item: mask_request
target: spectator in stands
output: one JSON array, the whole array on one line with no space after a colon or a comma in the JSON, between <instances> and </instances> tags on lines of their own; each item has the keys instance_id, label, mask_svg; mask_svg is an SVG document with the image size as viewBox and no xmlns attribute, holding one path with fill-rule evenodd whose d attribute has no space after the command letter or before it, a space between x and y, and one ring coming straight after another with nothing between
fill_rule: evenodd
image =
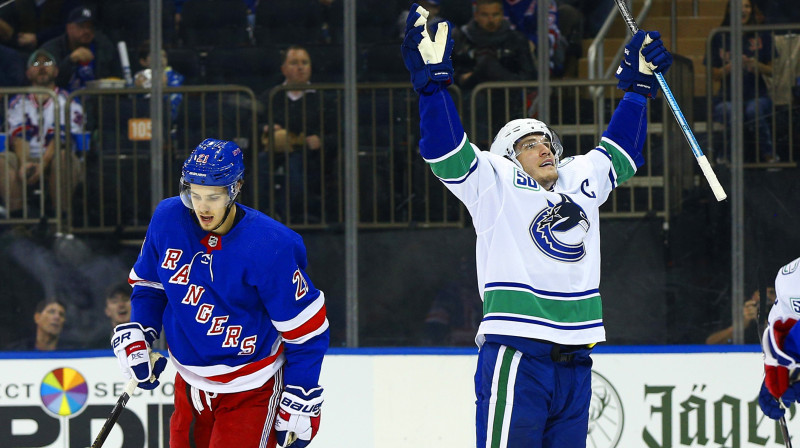
<instances>
[{"instance_id":1,"label":"spectator in stands","mask_svg":"<svg viewBox=\"0 0 800 448\"><path fill-rule=\"evenodd\" d=\"M744 302L743 311L744 343L749 344L759 344L761 334L758 334L757 312L760 299L760 292L756 289L751 295L749 299ZM733 326L731 325L721 330L716 331L708 336L705 342L707 344L730 344L733 340ZM776 293L774 287L767 287L768 304L772 304L776 298ZM730 322L730 310L725 311L725 317L724 321Z\"/></svg>"},{"instance_id":2,"label":"spectator in stands","mask_svg":"<svg viewBox=\"0 0 800 448\"><path fill-rule=\"evenodd\" d=\"M296 89L286 90L276 96L271 105L269 99L272 88L262 93L260 97L264 112L260 120L263 124L261 140L264 150L259 156L259 178L262 183L260 187L261 194L267 201L269 188L270 154L274 163L273 175L277 175L274 186L275 190L276 213L286 218L285 202L286 188L290 197L292 221L300 220L304 202L309 201L311 209L315 208L319 199L323 141L321 131L320 115L321 107L321 94L311 87L312 63L308 52L303 46L293 45L282 52L281 72L285 78L281 86L294 85ZM268 112L271 107L273 113L274 127L270 129ZM325 166L333 166L332 161L328 160ZM288 182L280 178L288 175Z\"/></svg>"},{"instance_id":3,"label":"spectator in stands","mask_svg":"<svg viewBox=\"0 0 800 448\"><path fill-rule=\"evenodd\" d=\"M152 84L152 71L150 68L151 63L150 44L150 40L145 40L139 46L137 53L140 65L144 68L136 73L134 77L134 83L136 87L145 88L150 88ZM162 85L169 87L179 87L183 85L184 79L183 75L174 70L169 64L166 51L162 48L161 53L161 65L164 71L162 78ZM183 97L182 93L169 93L170 110L170 116L173 122L177 119L179 110Z\"/></svg>"},{"instance_id":4,"label":"spectator in stands","mask_svg":"<svg viewBox=\"0 0 800 448\"><path fill-rule=\"evenodd\" d=\"M54 55L58 64L59 75L55 83L60 87L72 91L85 86L88 81L111 77L122 78L122 71L117 50L114 44L100 31L95 30L93 21L94 15L93 11L86 7L77 7L70 11L67 19L66 32L60 36L45 43L41 46Z\"/></svg>"},{"instance_id":5,"label":"spectator in stands","mask_svg":"<svg viewBox=\"0 0 800 448\"><path fill-rule=\"evenodd\" d=\"M25 60L17 51L12 48L0 44L0 66L3 70L0 70L0 87L17 87L26 84L25 73Z\"/></svg>"},{"instance_id":6,"label":"spectator in stands","mask_svg":"<svg viewBox=\"0 0 800 448\"><path fill-rule=\"evenodd\" d=\"M255 24L255 12L257 7L261 0L242 0L247 7L247 14L248 32L252 40L252 34ZM175 15L174 20L176 33L180 33L180 25L182 18L183 5L190 0L173 0L175 7Z\"/></svg>"},{"instance_id":7,"label":"spectator in stands","mask_svg":"<svg viewBox=\"0 0 800 448\"><path fill-rule=\"evenodd\" d=\"M45 42L56 37L63 32L65 23L64 19L70 10L77 5L75 0L15 0L13 4L0 9L0 42L12 47L28 52L32 51Z\"/></svg>"},{"instance_id":8,"label":"spectator in stands","mask_svg":"<svg viewBox=\"0 0 800 448\"><path fill-rule=\"evenodd\" d=\"M538 0L503 0L504 13L512 28L522 33L531 41L534 52L538 51ZM559 26L559 9L555 0L549 0L548 13L548 50L551 73L555 76L563 75L567 42L562 36Z\"/></svg>"},{"instance_id":9,"label":"spectator in stands","mask_svg":"<svg viewBox=\"0 0 800 448\"><path fill-rule=\"evenodd\" d=\"M76 136L82 134L83 112L81 104L74 100L68 109L66 101L67 94L55 85L58 69L54 57L46 50L40 49L32 53L28 61L26 74L32 86L54 91L59 103L60 115L60 127L56 129L55 116L55 106L50 95L34 94L18 95L10 102L8 114L9 144L10 151L0 153L0 197L5 198L9 194L9 202L6 206L10 216L20 215L22 207L22 188L39 184L42 178L46 181L52 202L57 196L57 178L53 163L56 154L55 137L59 131L62 144L67 137L64 131L68 122L72 133ZM66 203L67 196L73 192L80 178L80 165L75 154L61 151L61 203ZM75 148L81 149L82 139L77 139ZM7 176L9 190L5 192Z\"/></svg>"},{"instance_id":10,"label":"spectator in stands","mask_svg":"<svg viewBox=\"0 0 800 448\"><path fill-rule=\"evenodd\" d=\"M131 314L131 297L132 287L126 282L122 282L117 284L112 285L105 296L105 304L104 313L109 319L109 325L101 335L93 342L88 344L88 348L105 349L109 349L109 342L114 332L114 328L118 325L130 322Z\"/></svg>"},{"instance_id":11,"label":"spectator in stands","mask_svg":"<svg viewBox=\"0 0 800 448\"><path fill-rule=\"evenodd\" d=\"M796 23L800 22L800 8L797 8L797 4L795 0L762 0L760 5L765 14L765 22L769 24L781 24Z\"/></svg>"},{"instance_id":12,"label":"spectator in stands","mask_svg":"<svg viewBox=\"0 0 800 448\"><path fill-rule=\"evenodd\" d=\"M579 11L583 18L581 26L581 38L594 38L604 23L610 12L615 9L615 4L613 0L558 0L559 12L563 6L571 6L574 10ZM566 35L566 27L563 27L563 29Z\"/></svg>"},{"instance_id":13,"label":"spectator in stands","mask_svg":"<svg viewBox=\"0 0 800 448\"><path fill-rule=\"evenodd\" d=\"M8 350L27 350L52 351L65 348L63 344L59 344L61 335L66 318L66 305L57 298L52 298L41 301L37 303L33 319L36 327L34 335L9 344L6 348Z\"/></svg>"},{"instance_id":14,"label":"spectator in stands","mask_svg":"<svg viewBox=\"0 0 800 448\"><path fill-rule=\"evenodd\" d=\"M454 29L452 35L455 42L453 53L453 62L457 75L456 82L461 88L469 90L479 83L489 81L514 81L535 79L535 68L532 57L532 43L521 33L512 29L510 23L503 17L503 0L476 0L473 19L462 27Z\"/></svg>"},{"instance_id":15,"label":"spectator in stands","mask_svg":"<svg viewBox=\"0 0 800 448\"><path fill-rule=\"evenodd\" d=\"M775 162L777 158L773 151L771 130L768 118L771 114L772 103L763 76L772 75L772 41L768 32L744 32L742 41L744 118L746 124L755 124L760 154L760 161ZM729 129L732 112L730 77L732 68L730 49L730 35L726 33L715 34L711 46L711 54L706 56L704 64L711 64L713 81L721 83L719 91L714 99L713 120L725 124ZM742 0L742 25L756 25L756 20L751 0ZM721 26L730 26L730 0L729 1ZM727 158L727 148L722 148L720 162Z\"/></svg>"}]
</instances>

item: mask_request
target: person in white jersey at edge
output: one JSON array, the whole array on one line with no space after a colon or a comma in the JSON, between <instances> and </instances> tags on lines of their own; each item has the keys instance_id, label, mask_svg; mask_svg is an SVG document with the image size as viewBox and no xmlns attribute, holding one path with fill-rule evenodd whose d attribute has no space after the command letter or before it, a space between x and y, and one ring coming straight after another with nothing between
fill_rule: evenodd
<instances>
[{"instance_id":1,"label":"person in white jersey at edge","mask_svg":"<svg viewBox=\"0 0 800 448\"><path fill-rule=\"evenodd\" d=\"M600 269L599 209L613 188L632 177L644 161L641 151L646 134L646 99L655 97L659 88L654 72L665 73L673 61L656 32L637 32L626 47L624 60L618 70L619 88L626 91L597 147L583 155L559 160L563 150L556 134L543 122L532 119L512 120L499 131L488 153L470 144L446 87L453 81L450 29L448 22L439 23L433 40L425 30L427 11L413 4L401 50L414 87L419 94L421 137L420 152L435 174L468 208L477 234L477 277L485 312L475 340L480 349L475 379L477 447L586 447L591 390L591 346L605 340L599 291Z\"/></svg>"},{"instance_id":2,"label":"person in white jersey at edge","mask_svg":"<svg viewBox=\"0 0 800 448\"><path fill-rule=\"evenodd\" d=\"M765 374L759 396L759 404L765 415L776 420L784 416L785 410L794 402L800 402L800 382L797 381L800 364L800 326L795 325L800 317L800 258L797 258L779 270L775 280L776 299L768 315L768 325L762 336L762 345L765 369Z\"/></svg>"}]
</instances>

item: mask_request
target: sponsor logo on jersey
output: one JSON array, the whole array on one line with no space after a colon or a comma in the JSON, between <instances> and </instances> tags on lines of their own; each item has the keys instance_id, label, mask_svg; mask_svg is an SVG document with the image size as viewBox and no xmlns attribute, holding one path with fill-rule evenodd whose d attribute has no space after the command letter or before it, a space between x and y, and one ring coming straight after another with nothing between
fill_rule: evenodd
<instances>
[{"instance_id":1,"label":"sponsor logo on jersey","mask_svg":"<svg viewBox=\"0 0 800 448\"><path fill-rule=\"evenodd\" d=\"M568 196L560 193L561 201L554 204L548 200L548 206L538 213L529 227L529 232L536 247L549 257L559 261L568 262L577 262L585 256L586 252L583 240L590 226L588 218L584 210Z\"/></svg>"}]
</instances>

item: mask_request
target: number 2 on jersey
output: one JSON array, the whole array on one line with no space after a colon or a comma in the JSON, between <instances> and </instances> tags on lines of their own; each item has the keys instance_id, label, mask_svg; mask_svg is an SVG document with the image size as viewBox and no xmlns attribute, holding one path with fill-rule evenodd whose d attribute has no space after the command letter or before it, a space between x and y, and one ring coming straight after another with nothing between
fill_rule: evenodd
<instances>
[{"instance_id":1,"label":"number 2 on jersey","mask_svg":"<svg viewBox=\"0 0 800 448\"><path fill-rule=\"evenodd\" d=\"M307 282L301 273L299 269L294 272L292 281L296 286L295 300L299 300L305 296L308 292L308 286Z\"/></svg>"}]
</instances>

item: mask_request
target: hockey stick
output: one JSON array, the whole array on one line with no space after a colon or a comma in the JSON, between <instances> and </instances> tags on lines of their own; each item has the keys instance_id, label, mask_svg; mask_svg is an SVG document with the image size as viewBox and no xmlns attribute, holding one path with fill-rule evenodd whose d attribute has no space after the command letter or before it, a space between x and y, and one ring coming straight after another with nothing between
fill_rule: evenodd
<instances>
[{"instance_id":1,"label":"hockey stick","mask_svg":"<svg viewBox=\"0 0 800 448\"><path fill-rule=\"evenodd\" d=\"M138 385L138 381L133 377L126 385L123 392L118 399L110 415L104 423L101 429L91 447L92 448L101 448L110 432L113 427L116 423L127 403ZM156 352L150 351L150 360L153 365L162 355Z\"/></svg>"},{"instance_id":2,"label":"hockey stick","mask_svg":"<svg viewBox=\"0 0 800 448\"><path fill-rule=\"evenodd\" d=\"M766 291L766 271L760 263L761 257L759 253L758 279L759 299L759 305L757 309L757 314L756 319L758 332L759 336L763 334L763 327L761 322L761 318L766 310L766 302L768 298ZM788 431L785 415L780 417L779 424L784 442L785 448L792 448L792 445ZM778 399L778 403L783 407L783 402Z\"/></svg>"},{"instance_id":3,"label":"hockey stick","mask_svg":"<svg viewBox=\"0 0 800 448\"><path fill-rule=\"evenodd\" d=\"M726 194L698 143L662 74L657 72L655 74L657 79L671 110L692 150L695 157L717 200L721 201L727 198ZM627 7L624 0L614 0L622 16L632 33L638 32L638 27L633 17Z\"/></svg>"}]
</instances>

